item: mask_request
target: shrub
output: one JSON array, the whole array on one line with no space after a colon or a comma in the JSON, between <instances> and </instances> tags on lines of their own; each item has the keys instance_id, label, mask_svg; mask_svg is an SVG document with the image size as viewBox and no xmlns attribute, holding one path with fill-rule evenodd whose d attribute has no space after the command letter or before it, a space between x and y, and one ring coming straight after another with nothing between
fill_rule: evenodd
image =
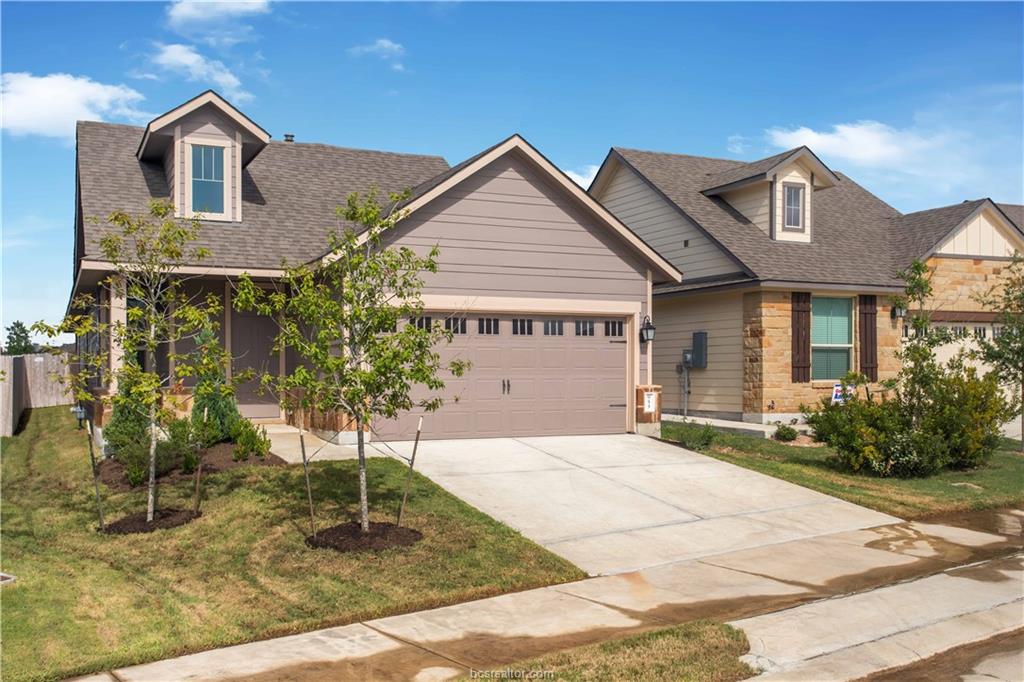
<instances>
[{"instance_id":1,"label":"shrub","mask_svg":"<svg viewBox=\"0 0 1024 682\"><path fill-rule=\"evenodd\" d=\"M270 452L270 440L266 433L266 429L261 426L257 427L246 419L239 419L235 423L230 437L235 444L233 459L241 461L252 455L262 459Z\"/></svg>"},{"instance_id":2,"label":"shrub","mask_svg":"<svg viewBox=\"0 0 1024 682\"><path fill-rule=\"evenodd\" d=\"M959 469L979 467L989 460L1001 441L1001 426L1013 416L1014 409L1006 400L994 372L979 377L976 369L965 365L961 358L954 358L947 366L941 380L936 384L931 404L923 419L922 430L938 435L948 450L949 467Z\"/></svg>"},{"instance_id":3,"label":"shrub","mask_svg":"<svg viewBox=\"0 0 1024 682\"><path fill-rule=\"evenodd\" d=\"M219 340L211 329L206 329L197 336L196 384L193 391L194 400L191 415L192 423L198 438L205 448L232 439L232 429L241 418L238 411L233 389L224 375L225 352Z\"/></svg>"},{"instance_id":4,"label":"shrub","mask_svg":"<svg viewBox=\"0 0 1024 682\"><path fill-rule=\"evenodd\" d=\"M674 431L674 438L684 447L693 450L702 450L707 449L713 444L717 437L716 431L708 424L700 425L690 422L677 423Z\"/></svg>"},{"instance_id":5,"label":"shrub","mask_svg":"<svg viewBox=\"0 0 1024 682\"><path fill-rule=\"evenodd\" d=\"M174 460L184 473L188 474L194 472L199 463L199 450L201 443L189 419L174 419L167 425L167 440L158 444L158 449L162 444L169 457Z\"/></svg>"},{"instance_id":6,"label":"shrub","mask_svg":"<svg viewBox=\"0 0 1024 682\"><path fill-rule=\"evenodd\" d=\"M906 389L898 390L892 399L873 400L855 390L849 392L844 403L832 404L830 398L823 398L817 410L805 410L806 421L813 428L815 437L836 449L835 461L842 467L855 471L863 470L877 475L903 477L926 476L946 467L965 468L980 466L990 458L999 444L1001 424L1009 418L1010 410L993 376L978 377L976 369L966 366L961 358L955 358L946 365L936 365L929 370L927 382L921 382L917 391L909 396Z\"/></svg>"},{"instance_id":7,"label":"shrub","mask_svg":"<svg viewBox=\"0 0 1024 682\"><path fill-rule=\"evenodd\" d=\"M136 486L142 484L148 479L149 471L149 441L134 441L120 448L115 455L115 459L123 465L125 476L131 486ZM180 459L170 441L163 440L157 442L156 453L156 473L158 477L166 474L180 465Z\"/></svg>"},{"instance_id":8,"label":"shrub","mask_svg":"<svg viewBox=\"0 0 1024 682\"><path fill-rule=\"evenodd\" d=\"M126 372L119 380L119 389L113 400L111 417L103 429L103 437L112 452L116 454L119 450L143 443L148 447L149 437L149 419L138 403L132 396L134 377Z\"/></svg>"},{"instance_id":9,"label":"shrub","mask_svg":"<svg viewBox=\"0 0 1024 682\"><path fill-rule=\"evenodd\" d=\"M799 435L797 430L791 426L783 424L779 424L773 436L774 439L783 442L793 442Z\"/></svg>"}]
</instances>

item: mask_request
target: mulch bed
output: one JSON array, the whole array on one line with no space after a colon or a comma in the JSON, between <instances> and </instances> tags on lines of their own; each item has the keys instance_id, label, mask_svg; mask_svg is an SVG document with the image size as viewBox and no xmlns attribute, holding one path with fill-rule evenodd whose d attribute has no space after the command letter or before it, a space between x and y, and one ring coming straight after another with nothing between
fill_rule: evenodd
<instances>
[{"instance_id":1,"label":"mulch bed","mask_svg":"<svg viewBox=\"0 0 1024 682\"><path fill-rule=\"evenodd\" d=\"M370 522L368 533L362 533L359 522L349 522L317 531L316 540L312 536L306 537L306 544L312 548L327 548L342 552L378 551L396 547L409 547L423 538L422 533L414 529L403 527L399 527L392 523L384 523Z\"/></svg>"},{"instance_id":2,"label":"mulch bed","mask_svg":"<svg viewBox=\"0 0 1024 682\"><path fill-rule=\"evenodd\" d=\"M184 525L201 516L201 512L196 513L191 510L171 509L155 510L153 523L148 523L146 519L147 515L145 511L131 514L106 525L103 531L109 534L122 534L147 533L164 528L171 528Z\"/></svg>"},{"instance_id":3,"label":"mulch bed","mask_svg":"<svg viewBox=\"0 0 1024 682\"><path fill-rule=\"evenodd\" d=\"M261 459L251 456L245 460L237 461L233 460L234 445L230 443L221 443L202 451L201 456L204 477L208 474L244 466L287 466L287 462L276 455L270 454ZM121 463L112 458L104 458L99 465L99 479L113 491L122 492L132 490L133 486L129 485ZM194 473L184 473L178 468L157 477L161 483L194 479ZM143 487L148 483L144 480L136 489Z\"/></svg>"}]
</instances>

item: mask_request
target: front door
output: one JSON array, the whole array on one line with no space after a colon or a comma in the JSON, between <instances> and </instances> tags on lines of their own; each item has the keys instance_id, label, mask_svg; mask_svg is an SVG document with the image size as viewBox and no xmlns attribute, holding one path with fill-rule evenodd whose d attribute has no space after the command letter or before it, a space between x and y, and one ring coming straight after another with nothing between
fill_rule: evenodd
<instances>
[{"instance_id":1,"label":"front door","mask_svg":"<svg viewBox=\"0 0 1024 682\"><path fill-rule=\"evenodd\" d=\"M250 418L275 418L281 416L277 396L269 392L260 392L260 377L267 373L280 375L280 353L273 351L273 342L278 331L276 322L271 318L252 312L232 311L231 326L231 348L233 376L238 376L247 370L254 371L254 377L237 385L236 394L239 410L242 416Z\"/></svg>"}]
</instances>

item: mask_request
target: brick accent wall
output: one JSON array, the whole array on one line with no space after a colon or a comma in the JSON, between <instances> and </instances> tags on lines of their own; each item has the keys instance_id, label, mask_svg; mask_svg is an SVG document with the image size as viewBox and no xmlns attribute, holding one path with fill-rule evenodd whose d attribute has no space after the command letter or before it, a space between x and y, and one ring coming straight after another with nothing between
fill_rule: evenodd
<instances>
[{"instance_id":1,"label":"brick accent wall","mask_svg":"<svg viewBox=\"0 0 1024 682\"><path fill-rule=\"evenodd\" d=\"M751 421L771 421L775 418L787 418L798 413L801 404L811 405L832 392L833 381L817 381L798 383L792 382L791 307L791 292L763 291L744 294L744 418ZM877 321L879 381L894 377L900 366L894 354L899 347L902 330L901 325L891 320L891 306L886 296L877 296ZM853 316L854 334L853 369L859 368L859 352L858 315L855 303Z\"/></svg>"},{"instance_id":2,"label":"brick accent wall","mask_svg":"<svg viewBox=\"0 0 1024 682\"><path fill-rule=\"evenodd\" d=\"M975 295L984 294L993 284L997 283L1002 272L1010 263L1005 260L999 260L950 257L931 257L926 263L932 271L933 296L929 306L932 310L955 311L981 311L985 309L974 299Z\"/></svg>"}]
</instances>

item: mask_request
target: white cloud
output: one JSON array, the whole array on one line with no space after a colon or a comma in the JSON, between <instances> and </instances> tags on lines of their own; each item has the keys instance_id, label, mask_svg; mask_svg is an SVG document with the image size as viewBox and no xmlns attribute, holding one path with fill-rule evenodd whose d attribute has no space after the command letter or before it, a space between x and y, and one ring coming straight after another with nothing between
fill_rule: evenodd
<instances>
[{"instance_id":1,"label":"white cloud","mask_svg":"<svg viewBox=\"0 0 1024 682\"><path fill-rule=\"evenodd\" d=\"M188 27L189 25L219 22L246 16L269 13L269 2L265 0L244 0L221 2L205 0L174 0L167 9L168 22L172 28L179 29Z\"/></svg>"},{"instance_id":2,"label":"white cloud","mask_svg":"<svg viewBox=\"0 0 1024 682\"><path fill-rule=\"evenodd\" d=\"M745 136L737 134L728 136L726 148L729 152L734 154L741 155L745 153L749 147L749 138Z\"/></svg>"},{"instance_id":3,"label":"white cloud","mask_svg":"<svg viewBox=\"0 0 1024 682\"><path fill-rule=\"evenodd\" d=\"M790 148L806 145L817 153L860 166L875 167L906 167L929 154L948 149L955 140L955 135L948 132L925 132L913 128L899 129L877 121L868 120L834 125L830 131L816 131L804 126L790 129L773 128L766 131L769 143L778 148Z\"/></svg>"},{"instance_id":4,"label":"white cloud","mask_svg":"<svg viewBox=\"0 0 1024 682\"><path fill-rule=\"evenodd\" d=\"M240 81L221 61L207 58L190 46L179 44L157 44L157 54L151 59L155 64L169 71L185 77L188 81L194 81L214 86L222 94L238 103L251 99L252 95L244 90Z\"/></svg>"},{"instance_id":5,"label":"white cloud","mask_svg":"<svg viewBox=\"0 0 1024 682\"><path fill-rule=\"evenodd\" d=\"M219 48L227 48L244 41L253 39L253 27L241 20L246 17L269 13L270 8L268 0L218 2L202 0L177 0L167 7L167 24L171 29L193 41L200 42Z\"/></svg>"},{"instance_id":6,"label":"white cloud","mask_svg":"<svg viewBox=\"0 0 1024 682\"><path fill-rule=\"evenodd\" d=\"M375 56L390 63L390 68L394 71L402 73L409 73L401 59L406 51L403 45L386 38L380 38L371 43L353 46L347 49L348 54L354 57Z\"/></svg>"},{"instance_id":7,"label":"white cloud","mask_svg":"<svg viewBox=\"0 0 1024 682\"><path fill-rule=\"evenodd\" d=\"M2 103L0 127L14 135L36 135L73 140L76 120L102 121L111 118L138 122L150 119L151 115L136 108L145 99L142 94L127 86L99 83L87 77L61 73L38 76L22 72L10 72L0 76L0 99Z\"/></svg>"},{"instance_id":8,"label":"white cloud","mask_svg":"<svg viewBox=\"0 0 1024 682\"><path fill-rule=\"evenodd\" d=\"M565 174L584 189L587 189L593 181L599 169L599 165L585 165L577 172L570 170L564 170Z\"/></svg>"},{"instance_id":9,"label":"white cloud","mask_svg":"<svg viewBox=\"0 0 1024 682\"><path fill-rule=\"evenodd\" d=\"M405 55L405 48L400 44L386 38L380 38L372 43L364 45L360 45L351 47L347 50L349 54L356 57L368 55L372 55L387 59L395 59Z\"/></svg>"}]
</instances>

